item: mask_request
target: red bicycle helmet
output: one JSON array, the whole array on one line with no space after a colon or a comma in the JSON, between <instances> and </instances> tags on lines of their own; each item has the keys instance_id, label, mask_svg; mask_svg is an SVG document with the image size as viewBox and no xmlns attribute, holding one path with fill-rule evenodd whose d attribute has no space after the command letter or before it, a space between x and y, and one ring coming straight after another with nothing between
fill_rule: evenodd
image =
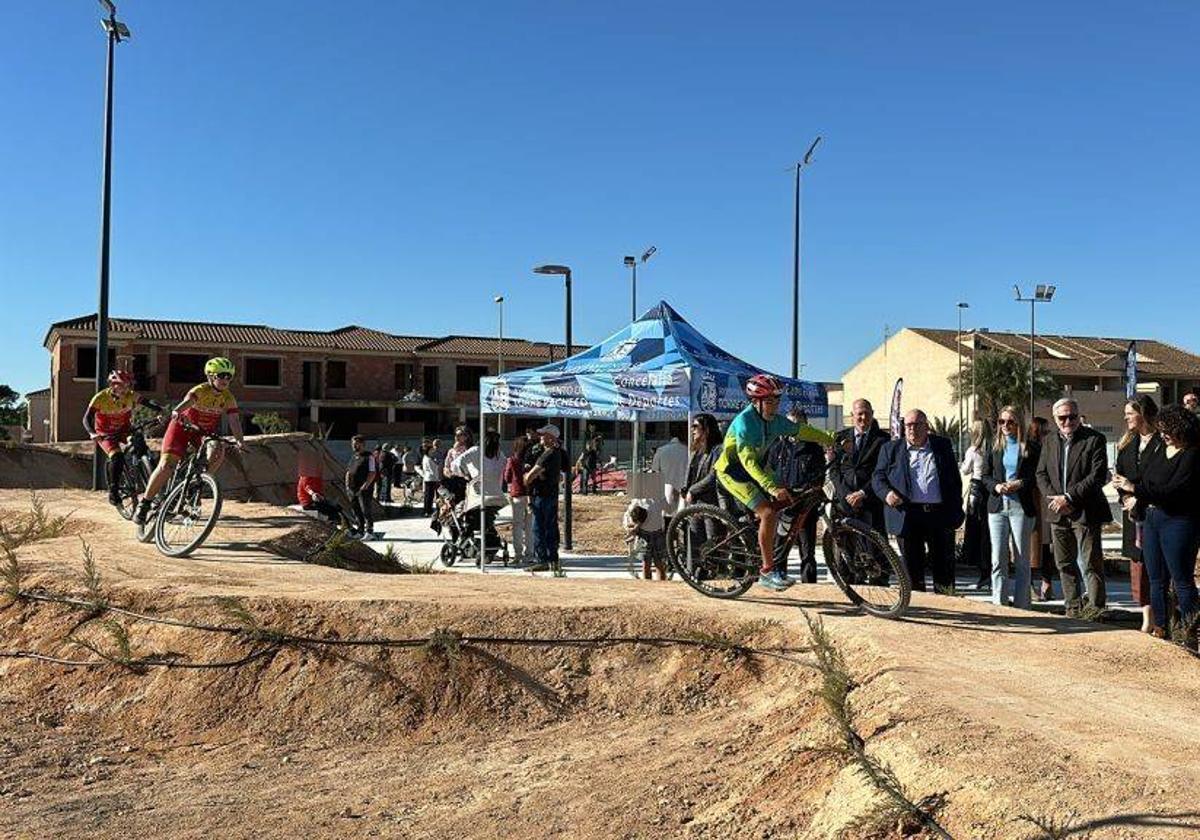
<instances>
[{"instance_id":1,"label":"red bicycle helmet","mask_svg":"<svg viewBox=\"0 0 1200 840\"><path fill-rule=\"evenodd\" d=\"M128 386L132 386L134 381L133 375L130 371L124 370L114 370L109 373L107 380L110 385L120 383Z\"/></svg>"},{"instance_id":2,"label":"red bicycle helmet","mask_svg":"<svg viewBox=\"0 0 1200 840\"><path fill-rule=\"evenodd\" d=\"M766 374L757 374L749 379L745 386L745 392L750 399L760 399L780 396L783 392L783 388L780 382L773 376Z\"/></svg>"}]
</instances>

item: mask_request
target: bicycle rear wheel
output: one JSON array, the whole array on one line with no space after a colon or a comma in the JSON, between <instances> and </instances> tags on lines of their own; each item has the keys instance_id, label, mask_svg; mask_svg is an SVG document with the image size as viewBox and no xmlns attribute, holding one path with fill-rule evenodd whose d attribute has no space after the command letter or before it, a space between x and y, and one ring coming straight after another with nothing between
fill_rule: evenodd
<instances>
[{"instance_id":1,"label":"bicycle rear wheel","mask_svg":"<svg viewBox=\"0 0 1200 840\"><path fill-rule=\"evenodd\" d=\"M841 520L833 523L826 529L823 540L823 549L827 566L834 580L853 604L868 613L877 617L892 619L901 617L910 603L911 584L907 571L885 537L867 526L851 520Z\"/></svg>"},{"instance_id":2,"label":"bicycle rear wheel","mask_svg":"<svg viewBox=\"0 0 1200 840\"><path fill-rule=\"evenodd\" d=\"M756 529L735 519L731 514L714 505L698 504L686 507L672 517L667 536L667 551L669 564L689 586L708 597L730 599L743 595L757 580L760 563Z\"/></svg>"},{"instance_id":3,"label":"bicycle rear wheel","mask_svg":"<svg viewBox=\"0 0 1200 840\"><path fill-rule=\"evenodd\" d=\"M156 544L160 552L167 556L176 557L186 556L200 546L214 528L220 513L222 502L220 487L212 476L206 473L202 473L187 482L177 485L165 499L155 520L154 533Z\"/></svg>"}]
</instances>

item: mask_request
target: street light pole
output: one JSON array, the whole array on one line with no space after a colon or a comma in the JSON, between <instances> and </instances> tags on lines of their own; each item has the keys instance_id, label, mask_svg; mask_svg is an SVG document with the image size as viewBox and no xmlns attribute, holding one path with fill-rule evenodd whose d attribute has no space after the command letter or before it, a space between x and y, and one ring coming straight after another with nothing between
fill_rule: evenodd
<instances>
[{"instance_id":1,"label":"street light pole","mask_svg":"<svg viewBox=\"0 0 1200 840\"><path fill-rule=\"evenodd\" d=\"M626 255L623 260L624 265L631 269L631 321L635 321L638 317L637 304L637 269L638 261L633 255ZM657 250L656 246L650 246L641 256L640 261L644 264L655 254Z\"/></svg>"},{"instance_id":2,"label":"street light pole","mask_svg":"<svg viewBox=\"0 0 1200 840\"><path fill-rule=\"evenodd\" d=\"M102 207L96 354L95 369L95 391L99 392L106 386L108 349L108 309L109 289L112 146L114 59L116 43L131 36L126 24L116 20L116 6L109 0L101 0L109 15L100 21L107 34L106 82L102 190ZM92 490L101 490L104 485L104 456L99 446L93 448Z\"/></svg>"},{"instance_id":3,"label":"street light pole","mask_svg":"<svg viewBox=\"0 0 1200 840\"><path fill-rule=\"evenodd\" d=\"M799 379L800 309L801 251L801 194L802 170L811 163L815 149L821 140L821 136L817 136L800 162L795 164L794 233L794 250L792 334L792 364L791 375L793 379Z\"/></svg>"},{"instance_id":4,"label":"street light pole","mask_svg":"<svg viewBox=\"0 0 1200 840\"><path fill-rule=\"evenodd\" d=\"M533 269L534 273L549 275L563 275L565 283L565 331L566 351L565 358L569 358L573 353L572 334L572 293L571 270L569 266L549 264L538 266ZM572 508L572 482L569 469L564 488L564 532L563 547L568 550L573 549ZM571 420L564 415L563 420L563 429L565 448L569 460L572 429Z\"/></svg>"},{"instance_id":5,"label":"street light pole","mask_svg":"<svg viewBox=\"0 0 1200 840\"><path fill-rule=\"evenodd\" d=\"M495 296L494 301L498 306L499 319L498 336L498 366L497 371L498 375L503 374L504 370L503 351L504 329L504 296Z\"/></svg>"},{"instance_id":6,"label":"street light pole","mask_svg":"<svg viewBox=\"0 0 1200 840\"><path fill-rule=\"evenodd\" d=\"M956 343L958 354L958 404L960 425L958 439L960 453L961 452L964 434L963 384L962 377L962 324L963 310L970 307L967 302L957 302L958 314L958 326Z\"/></svg>"},{"instance_id":7,"label":"street light pole","mask_svg":"<svg viewBox=\"0 0 1200 840\"><path fill-rule=\"evenodd\" d=\"M1032 297L1023 297L1018 286L1014 284L1013 288L1016 301L1021 302L1028 302L1030 306L1030 340L1029 363L1029 416L1032 421L1035 412L1034 405L1035 397L1034 384L1035 362L1035 337L1036 333L1035 314L1035 305L1039 303L1049 303L1055 294L1056 285L1037 284Z\"/></svg>"}]
</instances>

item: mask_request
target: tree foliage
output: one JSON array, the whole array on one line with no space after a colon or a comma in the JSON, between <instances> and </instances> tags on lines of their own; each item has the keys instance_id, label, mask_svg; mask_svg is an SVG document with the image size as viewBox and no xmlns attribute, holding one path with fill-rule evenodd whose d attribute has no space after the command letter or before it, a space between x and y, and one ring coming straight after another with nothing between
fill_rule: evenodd
<instances>
[{"instance_id":1,"label":"tree foliage","mask_svg":"<svg viewBox=\"0 0 1200 840\"><path fill-rule=\"evenodd\" d=\"M0 439L7 438L7 426L20 426L24 428L28 407L22 400L19 393L6 384L0 384Z\"/></svg>"},{"instance_id":2,"label":"tree foliage","mask_svg":"<svg viewBox=\"0 0 1200 840\"><path fill-rule=\"evenodd\" d=\"M292 431L291 424L285 419L275 412L258 412L251 418L251 422L264 434L273 434L286 433Z\"/></svg>"},{"instance_id":3,"label":"tree foliage","mask_svg":"<svg viewBox=\"0 0 1200 840\"><path fill-rule=\"evenodd\" d=\"M1027 358L1008 353L993 351L980 351L971 359L964 360L961 382L957 370L948 377L953 400L970 397L974 391L977 397L978 416L992 421L1005 405L1014 405L1027 410L1029 397L1029 364ZM1049 399L1058 395L1061 389L1047 370L1034 366L1034 394L1036 399Z\"/></svg>"}]
</instances>

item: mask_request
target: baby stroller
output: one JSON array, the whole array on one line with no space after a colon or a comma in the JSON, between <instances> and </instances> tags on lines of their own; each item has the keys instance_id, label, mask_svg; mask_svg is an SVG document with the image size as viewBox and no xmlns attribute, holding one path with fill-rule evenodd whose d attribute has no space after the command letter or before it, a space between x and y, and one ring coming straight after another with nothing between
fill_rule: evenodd
<instances>
[{"instance_id":1,"label":"baby stroller","mask_svg":"<svg viewBox=\"0 0 1200 840\"><path fill-rule=\"evenodd\" d=\"M439 557L445 566L452 566L461 557L473 560L479 567L479 545L478 532L480 509L478 505L467 507L465 501L454 503L453 492L441 487L437 492L439 499L439 512L431 526L440 533L444 541ZM499 559L506 566L510 563L509 545L496 531L495 522L498 511L504 506L503 498L488 498L484 505L484 516L486 532L485 561L491 563Z\"/></svg>"}]
</instances>

